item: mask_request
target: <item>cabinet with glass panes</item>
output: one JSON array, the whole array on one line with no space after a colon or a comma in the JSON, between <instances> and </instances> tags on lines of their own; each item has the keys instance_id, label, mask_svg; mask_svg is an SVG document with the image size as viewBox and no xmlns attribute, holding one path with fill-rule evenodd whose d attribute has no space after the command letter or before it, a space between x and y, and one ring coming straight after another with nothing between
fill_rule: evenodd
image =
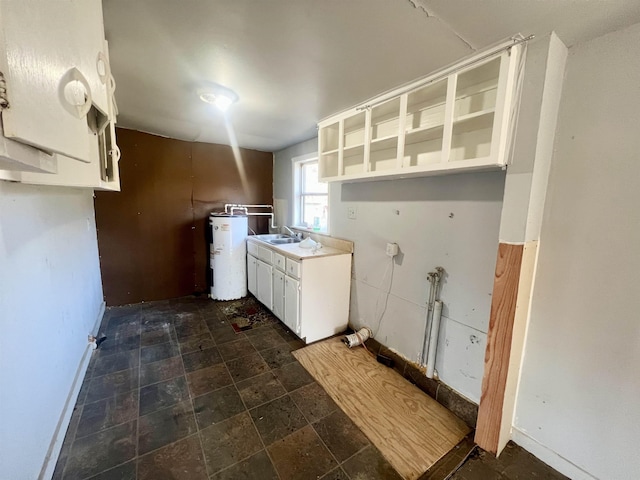
<instances>
[{"instance_id":1,"label":"cabinet with glass panes","mask_svg":"<svg viewBox=\"0 0 640 480\"><path fill-rule=\"evenodd\" d=\"M368 102L364 105L319 122L319 173L321 182L354 181L373 179L420 176L467 171L505 168L508 161L507 154L509 123L516 104L516 65L523 60L521 45L516 45L489 56L481 54L442 73L438 73Z\"/></svg>"}]
</instances>

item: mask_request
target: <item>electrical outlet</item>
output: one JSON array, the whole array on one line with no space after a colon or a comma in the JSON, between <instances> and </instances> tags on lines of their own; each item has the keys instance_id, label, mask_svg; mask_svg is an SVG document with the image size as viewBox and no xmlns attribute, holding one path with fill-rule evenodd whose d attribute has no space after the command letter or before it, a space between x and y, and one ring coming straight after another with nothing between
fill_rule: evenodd
<instances>
[{"instance_id":1,"label":"electrical outlet","mask_svg":"<svg viewBox=\"0 0 640 480\"><path fill-rule=\"evenodd\" d=\"M387 243L386 246L386 255L390 257L393 257L397 255L399 250L398 244L394 243Z\"/></svg>"},{"instance_id":2,"label":"electrical outlet","mask_svg":"<svg viewBox=\"0 0 640 480\"><path fill-rule=\"evenodd\" d=\"M348 219L356 219L357 215L357 211L355 206L350 206L352 207L348 207L348 211L347 213Z\"/></svg>"}]
</instances>

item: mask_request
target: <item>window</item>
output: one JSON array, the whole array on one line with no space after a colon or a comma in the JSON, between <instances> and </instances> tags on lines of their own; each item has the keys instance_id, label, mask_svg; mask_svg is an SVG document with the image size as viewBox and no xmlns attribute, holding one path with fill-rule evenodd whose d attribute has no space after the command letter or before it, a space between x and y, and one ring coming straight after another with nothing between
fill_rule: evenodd
<instances>
[{"instance_id":1,"label":"window","mask_svg":"<svg viewBox=\"0 0 640 480\"><path fill-rule=\"evenodd\" d=\"M322 232L328 232L328 184L318 182L318 161L316 157L312 159L298 160L294 159L295 203L295 221L296 225Z\"/></svg>"}]
</instances>

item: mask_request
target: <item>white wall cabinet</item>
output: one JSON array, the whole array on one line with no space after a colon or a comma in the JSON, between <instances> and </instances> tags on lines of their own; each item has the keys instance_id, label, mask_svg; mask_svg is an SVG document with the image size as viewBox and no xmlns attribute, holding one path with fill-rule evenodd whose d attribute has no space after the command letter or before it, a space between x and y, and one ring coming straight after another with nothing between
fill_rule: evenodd
<instances>
[{"instance_id":1,"label":"white wall cabinet","mask_svg":"<svg viewBox=\"0 0 640 480\"><path fill-rule=\"evenodd\" d=\"M86 0L79 2L73 0L16 2L11 0L0 0L0 74L6 90L1 93L7 104L2 110L2 138L0 142L0 178L34 184L69 186L111 190L120 190L118 162L120 153L115 142L115 119L117 112L113 98L114 84L109 65L107 43L104 38L101 0Z\"/></svg>"},{"instance_id":2,"label":"white wall cabinet","mask_svg":"<svg viewBox=\"0 0 640 480\"><path fill-rule=\"evenodd\" d=\"M344 331L348 323L350 289L351 253L313 254L294 245L288 245L280 248L249 238L247 247L248 277L249 291L253 294L297 335L309 343ZM251 268L255 263L254 274Z\"/></svg>"},{"instance_id":3,"label":"white wall cabinet","mask_svg":"<svg viewBox=\"0 0 640 480\"><path fill-rule=\"evenodd\" d=\"M373 100L367 106L352 109L319 122L319 174L321 181L351 181L432 175L453 172L503 168L508 162L507 150L511 113L516 101L516 66L521 59L521 46L517 45L443 77L437 75Z\"/></svg>"},{"instance_id":4,"label":"white wall cabinet","mask_svg":"<svg viewBox=\"0 0 640 480\"><path fill-rule=\"evenodd\" d=\"M3 39L0 69L6 82L9 107L3 111L4 135L34 146L45 151L58 153L87 162L90 160L90 136L88 124L88 115L92 108L99 111L102 116L107 116L106 82L101 82L98 73L98 58L103 52L104 33L101 0L88 0L77 2L71 0L18 2L10 0L2 0L0 4L0 14Z\"/></svg>"}]
</instances>

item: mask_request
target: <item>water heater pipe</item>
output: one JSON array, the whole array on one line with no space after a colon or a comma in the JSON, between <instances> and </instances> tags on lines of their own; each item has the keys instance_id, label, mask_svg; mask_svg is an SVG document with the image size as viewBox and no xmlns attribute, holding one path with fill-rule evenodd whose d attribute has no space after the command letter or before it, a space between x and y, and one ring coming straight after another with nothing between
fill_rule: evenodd
<instances>
[{"instance_id":1,"label":"water heater pipe","mask_svg":"<svg viewBox=\"0 0 640 480\"><path fill-rule=\"evenodd\" d=\"M439 330L443 303L439 300L434 301L434 309L431 329L429 343L428 358L426 372L427 378L433 378L435 369L435 363Z\"/></svg>"},{"instance_id":2,"label":"water heater pipe","mask_svg":"<svg viewBox=\"0 0 640 480\"><path fill-rule=\"evenodd\" d=\"M235 210L242 210L248 216L270 216L270 229L276 229L277 227L274 223L274 219L273 206L268 204L225 204L225 213L233 215ZM250 208L267 208L271 210L271 212L249 212L248 209Z\"/></svg>"},{"instance_id":3,"label":"water heater pipe","mask_svg":"<svg viewBox=\"0 0 640 480\"><path fill-rule=\"evenodd\" d=\"M225 213L229 213L229 208L233 207L248 208L268 208L272 210L273 212L273 206L268 204L263 204L259 205L257 204L253 205L245 204L225 204Z\"/></svg>"}]
</instances>

